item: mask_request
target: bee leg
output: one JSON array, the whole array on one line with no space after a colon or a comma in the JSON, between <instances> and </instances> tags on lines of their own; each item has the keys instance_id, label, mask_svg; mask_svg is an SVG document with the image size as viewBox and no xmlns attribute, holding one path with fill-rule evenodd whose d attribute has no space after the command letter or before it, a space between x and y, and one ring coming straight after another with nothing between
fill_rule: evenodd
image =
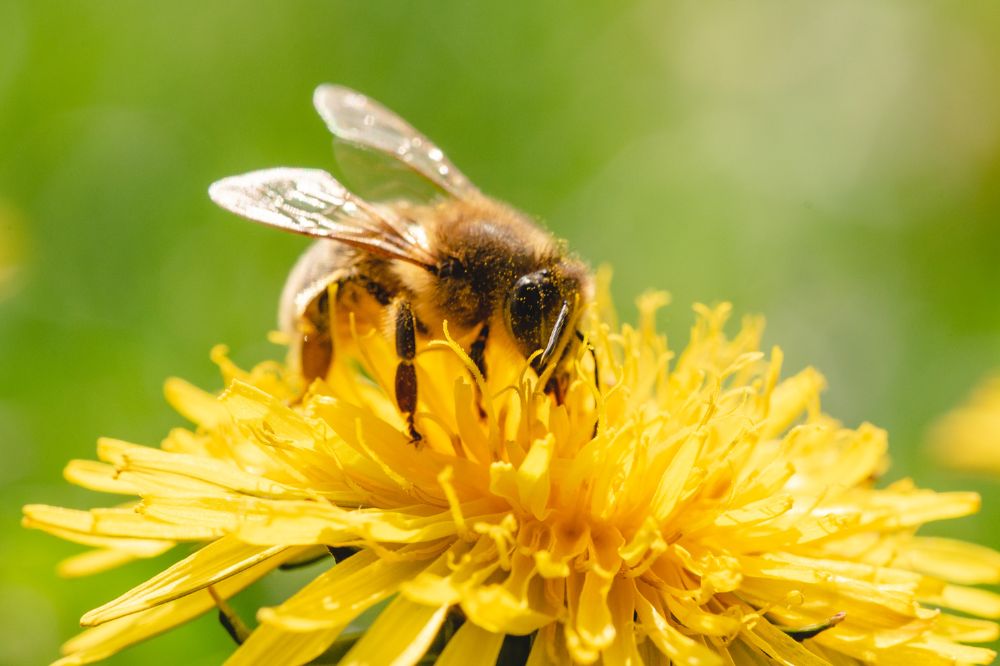
<instances>
[{"instance_id":1,"label":"bee leg","mask_svg":"<svg viewBox=\"0 0 1000 666\"><path fill-rule=\"evenodd\" d=\"M414 420L414 414L417 404L417 378L413 361L416 354L416 326L414 314L408 301L400 300L397 305L395 317L395 338L396 352L399 359L395 376L395 394L398 407L406 416L411 442L416 444L421 441L422 437L415 427Z\"/></svg>"},{"instance_id":2,"label":"bee leg","mask_svg":"<svg viewBox=\"0 0 1000 666\"><path fill-rule=\"evenodd\" d=\"M557 405L563 405L571 379L568 361L571 351L572 345L567 345L563 350L557 362L554 370L546 383L544 391L555 398Z\"/></svg>"},{"instance_id":3,"label":"bee leg","mask_svg":"<svg viewBox=\"0 0 1000 666\"><path fill-rule=\"evenodd\" d=\"M336 564L344 560L358 552L358 548L343 546L327 546L329 553L334 559Z\"/></svg>"},{"instance_id":4,"label":"bee leg","mask_svg":"<svg viewBox=\"0 0 1000 666\"><path fill-rule=\"evenodd\" d=\"M313 379L326 377L332 363L334 354L330 315L329 291L325 289L308 305L303 315L302 326L304 330L301 341L300 358L300 365L302 374L307 383L311 383Z\"/></svg>"},{"instance_id":5,"label":"bee leg","mask_svg":"<svg viewBox=\"0 0 1000 666\"><path fill-rule=\"evenodd\" d=\"M392 298L389 291L379 283L372 279L362 274L356 274L353 278L362 285L367 292L382 306L388 306L391 302Z\"/></svg>"},{"instance_id":6,"label":"bee leg","mask_svg":"<svg viewBox=\"0 0 1000 666\"><path fill-rule=\"evenodd\" d=\"M546 393L552 395L556 400L557 404L563 404L568 387L571 380L570 372L566 367L568 358L571 352L571 345L567 345L559 359L556 369L549 378L544 389ZM596 355L596 351L592 343L587 346L594 362L594 380L595 386L600 392L599 368ZM584 342L584 335L578 330L574 333L578 341Z\"/></svg>"},{"instance_id":7,"label":"bee leg","mask_svg":"<svg viewBox=\"0 0 1000 666\"><path fill-rule=\"evenodd\" d=\"M476 338L470 347L469 356L485 380L487 372L484 355L489 333L489 324L484 324L481 328Z\"/></svg>"},{"instance_id":8,"label":"bee leg","mask_svg":"<svg viewBox=\"0 0 1000 666\"><path fill-rule=\"evenodd\" d=\"M564 388L565 378L559 371L555 371L550 377L547 382L544 390L546 394L552 395L555 399L557 405L563 405L565 398L565 390Z\"/></svg>"},{"instance_id":9,"label":"bee leg","mask_svg":"<svg viewBox=\"0 0 1000 666\"><path fill-rule=\"evenodd\" d=\"M333 322L331 318L333 312L330 301L330 289L325 289L310 302L303 314L300 325L302 335L299 361L303 377L308 383L317 378L326 378L334 359ZM335 292L339 297L350 283L358 284L382 306L388 306L392 300L387 289L377 282L361 274L351 273L340 278L332 283L336 288Z\"/></svg>"},{"instance_id":10,"label":"bee leg","mask_svg":"<svg viewBox=\"0 0 1000 666\"><path fill-rule=\"evenodd\" d=\"M485 381L487 375L487 370L485 362L485 350L489 334L489 323L482 326L476 338L470 347L469 356L476 366ZM486 418L486 413L482 405L484 397L477 381L475 384L476 398L476 402L480 418Z\"/></svg>"},{"instance_id":11,"label":"bee leg","mask_svg":"<svg viewBox=\"0 0 1000 666\"><path fill-rule=\"evenodd\" d=\"M218 618L220 623L237 645L242 645L250 634L250 630L231 606L216 592L211 585L207 589L218 609Z\"/></svg>"}]
</instances>

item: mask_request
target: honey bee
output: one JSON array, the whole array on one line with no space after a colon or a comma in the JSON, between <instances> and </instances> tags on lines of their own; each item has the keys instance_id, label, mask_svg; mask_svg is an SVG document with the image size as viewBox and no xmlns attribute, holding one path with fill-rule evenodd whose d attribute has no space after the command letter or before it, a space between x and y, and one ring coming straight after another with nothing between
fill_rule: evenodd
<instances>
[{"instance_id":1,"label":"honey bee","mask_svg":"<svg viewBox=\"0 0 1000 666\"><path fill-rule=\"evenodd\" d=\"M314 93L314 106L334 136L349 145L389 157L432 185L441 195L429 203L400 200L371 203L354 194L324 170L278 167L226 178L213 184L208 192L215 203L250 220L317 239L298 260L287 279L279 309L279 328L292 339L291 361L307 381L326 376L334 358L335 340L344 338L349 322L344 312L352 312L357 326L378 327L393 337L398 360L395 376L395 399L415 443L422 438L413 422L417 401L417 379L413 363L419 338L440 337L445 320L456 339L472 340L467 353L485 377L487 372L484 353L488 344L510 344L545 382L545 390L561 402L568 382L570 353L583 338L578 329L581 310L591 296L591 276L585 264L567 252L564 244L514 208L484 195L460 172L434 143L384 106L349 88L323 84Z\"/></svg>"}]
</instances>

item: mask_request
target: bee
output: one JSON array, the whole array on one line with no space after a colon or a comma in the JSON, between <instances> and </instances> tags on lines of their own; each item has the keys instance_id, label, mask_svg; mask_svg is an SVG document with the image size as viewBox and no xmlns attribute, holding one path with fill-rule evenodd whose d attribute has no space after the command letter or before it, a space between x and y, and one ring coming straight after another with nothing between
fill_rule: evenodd
<instances>
[{"instance_id":1,"label":"bee","mask_svg":"<svg viewBox=\"0 0 1000 666\"><path fill-rule=\"evenodd\" d=\"M316 239L296 263L287 280L279 307L279 327L293 341L289 359L307 381L326 376L333 362L337 339L345 339L349 321L342 313L352 312L358 327L378 327L393 337L398 361L395 374L395 399L415 443L422 438L414 424L418 391L414 362L419 338L441 337L445 320L455 339L471 341L467 353L485 378L487 371L485 353L488 344L510 344L544 381L545 390L561 402L568 382L570 353L584 339L578 329L582 309L591 297L591 276L585 264L567 252L565 245L521 212L480 192L451 162L435 144L386 107L349 88L322 84L314 93L314 106L335 138L350 146L390 158L432 186L439 196L427 203L404 200L369 202L356 195L322 169L274 168L226 178L211 185L209 195L217 205L251 220Z\"/></svg>"}]
</instances>

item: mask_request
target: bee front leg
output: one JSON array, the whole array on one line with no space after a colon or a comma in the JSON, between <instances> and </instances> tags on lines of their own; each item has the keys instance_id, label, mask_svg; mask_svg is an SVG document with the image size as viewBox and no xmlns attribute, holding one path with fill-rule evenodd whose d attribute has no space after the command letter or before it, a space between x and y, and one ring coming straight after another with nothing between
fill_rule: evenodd
<instances>
[{"instance_id":1,"label":"bee front leg","mask_svg":"<svg viewBox=\"0 0 1000 666\"><path fill-rule=\"evenodd\" d=\"M218 619L220 623L237 645L242 645L250 635L250 630L235 611L224 598L219 595L211 585L207 589L218 609Z\"/></svg>"},{"instance_id":2,"label":"bee front leg","mask_svg":"<svg viewBox=\"0 0 1000 666\"><path fill-rule=\"evenodd\" d=\"M484 379L486 378L487 372L484 355L487 342L489 335L489 323L482 325L476 338L473 342L470 348L469 355Z\"/></svg>"},{"instance_id":3,"label":"bee front leg","mask_svg":"<svg viewBox=\"0 0 1000 666\"><path fill-rule=\"evenodd\" d=\"M569 365L569 360L571 356L571 345L567 345L564 349L557 362L554 370L551 374L544 388L544 392L549 395L553 396L558 406L564 404L566 396L571 379L571 373Z\"/></svg>"},{"instance_id":4,"label":"bee front leg","mask_svg":"<svg viewBox=\"0 0 1000 666\"><path fill-rule=\"evenodd\" d=\"M392 300L388 290L376 281L360 273L353 272L342 275L312 299L301 314L298 325L299 343L298 363L303 377L310 384L314 379L327 377L335 357L333 312L335 304L331 302L331 294L335 294L335 300L339 303L346 292L352 293L356 306L358 296L355 287L360 287L381 306L388 306Z\"/></svg>"},{"instance_id":5,"label":"bee front leg","mask_svg":"<svg viewBox=\"0 0 1000 666\"><path fill-rule=\"evenodd\" d=\"M411 442L416 444L423 439L415 427L414 414L417 404L417 380L414 363L416 352L416 323L412 308L407 300L399 300L395 312L395 338L396 352L399 359L395 376L395 394L398 407L406 416Z\"/></svg>"}]
</instances>

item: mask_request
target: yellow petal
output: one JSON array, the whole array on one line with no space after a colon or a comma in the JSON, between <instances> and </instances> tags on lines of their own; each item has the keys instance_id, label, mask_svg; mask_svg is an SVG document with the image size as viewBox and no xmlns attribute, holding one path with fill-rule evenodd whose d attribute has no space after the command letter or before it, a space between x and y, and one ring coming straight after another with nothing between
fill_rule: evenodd
<instances>
[{"instance_id":1,"label":"yellow petal","mask_svg":"<svg viewBox=\"0 0 1000 666\"><path fill-rule=\"evenodd\" d=\"M706 636L730 638L736 635L742 627L739 620L729 615L706 612L695 603L688 600L675 597L671 595L666 598L667 606L680 625L689 631Z\"/></svg>"},{"instance_id":2,"label":"yellow petal","mask_svg":"<svg viewBox=\"0 0 1000 666\"><path fill-rule=\"evenodd\" d=\"M779 664L786 666L828 666L828 662L820 658L763 618L760 618L754 625L742 633L744 639Z\"/></svg>"},{"instance_id":3,"label":"yellow petal","mask_svg":"<svg viewBox=\"0 0 1000 666\"><path fill-rule=\"evenodd\" d=\"M726 646L722 651L725 655L729 663L739 666L774 666L775 662L763 653L747 644L747 642L741 639L737 639ZM857 666L857 662L851 659L850 666Z\"/></svg>"},{"instance_id":4,"label":"yellow petal","mask_svg":"<svg viewBox=\"0 0 1000 666\"><path fill-rule=\"evenodd\" d=\"M671 660L671 663L682 664L686 666L720 666L722 661L719 655L702 644L683 634L670 624L663 614L655 608L643 594L636 594L636 612L643 628L658 650Z\"/></svg>"},{"instance_id":5,"label":"yellow petal","mask_svg":"<svg viewBox=\"0 0 1000 666\"><path fill-rule=\"evenodd\" d=\"M225 666L259 666L263 664L306 664L324 654L336 640L343 630L341 626L304 632L292 632L270 625L259 625L225 662Z\"/></svg>"},{"instance_id":6,"label":"yellow petal","mask_svg":"<svg viewBox=\"0 0 1000 666\"><path fill-rule=\"evenodd\" d=\"M367 608L396 593L401 583L410 580L433 564L433 559L405 559L407 551L401 550L398 562L381 559L370 551L361 551L337 564L314 580L278 607L261 609L258 615L259 621L292 632L305 632L345 626Z\"/></svg>"},{"instance_id":7,"label":"yellow petal","mask_svg":"<svg viewBox=\"0 0 1000 666\"><path fill-rule=\"evenodd\" d=\"M439 657L435 662L435 666L493 666L499 654L504 638L504 634L486 631L470 622L465 622L449 641Z\"/></svg>"},{"instance_id":8,"label":"yellow petal","mask_svg":"<svg viewBox=\"0 0 1000 666\"><path fill-rule=\"evenodd\" d=\"M206 392L179 378L170 378L164 384L164 394L169 404L182 415L190 421L207 428L216 427L231 420L230 414L218 399L216 395Z\"/></svg>"},{"instance_id":9,"label":"yellow petal","mask_svg":"<svg viewBox=\"0 0 1000 666\"><path fill-rule=\"evenodd\" d=\"M398 585L428 566L428 562L418 560L391 562L380 560L372 551L361 551L336 564L278 607L261 609L258 614L259 625L227 662L227 666L235 666L268 663L305 663L321 655L357 615L396 592Z\"/></svg>"},{"instance_id":10,"label":"yellow petal","mask_svg":"<svg viewBox=\"0 0 1000 666\"><path fill-rule=\"evenodd\" d=\"M205 541L222 536L222 531L216 527L208 527L201 525L165 523L142 514L132 508L114 509L93 509L87 512L44 505L29 505L24 507L23 526L42 530L88 545L106 545L91 537L105 537L147 540Z\"/></svg>"},{"instance_id":11,"label":"yellow petal","mask_svg":"<svg viewBox=\"0 0 1000 666\"><path fill-rule=\"evenodd\" d=\"M461 607L471 621L490 632L525 635L555 620L552 616L534 609L527 599L513 594L502 585L487 585L473 588L462 597Z\"/></svg>"},{"instance_id":12,"label":"yellow petal","mask_svg":"<svg viewBox=\"0 0 1000 666\"><path fill-rule=\"evenodd\" d=\"M965 642L991 642L1000 638L1000 627L996 622L952 615L942 612L934 626L935 633L954 641Z\"/></svg>"},{"instance_id":13,"label":"yellow petal","mask_svg":"<svg viewBox=\"0 0 1000 666\"><path fill-rule=\"evenodd\" d=\"M636 633L633 619L634 615L634 601L635 589L632 580L616 577L609 592L607 605L615 627L614 641L604 649L601 655L603 662L606 666L640 666L642 662L636 643Z\"/></svg>"},{"instance_id":14,"label":"yellow petal","mask_svg":"<svg viewBox=\"0 0 1000 666\"><path fill-rule=\"evenodd\" d=\"M539 630L533 641L531 650L525 666L559 666L570 663L570 657L565 648L565 639L562 634L561 625L549 625Z\"/></svg>"},{"instance_id":15,"label":"yellow petal","mask_svg":"<svg viewBox=\"0 0 1000 666\"><path fill-rule=\"evenodd\" d=\"M227 496L202 498L154 497L144 500L143 510L146 515L176 525L200 524L215 532L231 532L247 543L296 545L340 543L363 539L392 543L428 541L455 535L457 527L449 510L431 515L412 515L400 510L344 509L325 502L294 500L271 500L246 496ZM474 516L486 521L500 519L491 513L495 508L495 503L488 499L463 504L466 517Z\"/></svg>"},{"instance_id":16,"label":"yellow petal","mask_svg":"<svg viewBox=\"0 0 1000 666\"><path fill-rule=\"evenodd\" d=\"M781 382L772 392L767 422L762 432L764 438L775 437L789 427L818 396L825 386L825 381L822 375L812 368L808 368L798 374Z\"/></svg>"},{"instance_id":17,"label":"yellow petal","mask_svg":"<svg viewBox=\"0 0 1000 666\"><path fill-rule=\"evenodd\" d=\"M683 442L675 455L669 455L670 463L666 472L662 477L658 478L656 496L652 502L652 514L659 522L663 522L674 512L681 497L684 492L693 467L702 447L702 443L699 439L692 437Z\"/></svg>"},{"instance_id":18,"label":"yellow petal","mask_svg":"<svg viewBox=\"0 0 1000 666\"><path fill-rule=\"evenodd\" d=\"M159 574L114 600L85 614L80 622L85 626L96 625L159 605L207 587L292 549L279 546L265 548L247 545L231 537L224 537L213 542Z\"/></svg>"},{"instance_id":19,"label":"yellow petal","mask_svg":"<svg viewBox=\"0 0 1000 666\"><path fill-rule=\"evenodd\" d=\"M517 485L522 505L526 507L537 519L544 519L550 492L550 483L549 472L555 445L554 437L550 433L546 438L535 440L517 471Z\"/></svg>"},{"instance_id":20,"label":"yellow petal","mask_svg":"<svg viewBox=\"0 0 1000 666\"><path fill-rule=\"evenodd\" d=\"M595 529L591 531L590 568L583 576L583 583L579 593L578 603L570 607L572 626L582 643L588 651L598 652L610 646L616 636L616 623L608 603L608 598L613 582L619 571L621 559L617 552L625 542L617 531L609 529Z\"/></svg>"},{"instance_id":21,"label":"yellow petal","mask_svg":"<svg viewBox=\"0 0 1000 666\"><path fill-rule=\"evenodd\" d=\"M574 630L587 650L592 651L600 651L611 645L615 638L616 630L614 621L607 603L607 598L613 578L590 571L585 574L578 605L575 611L575 623Z\"/></svg>"},{"instance_id":22,"label":"yellow petal","mask_svg":"<svg viewBox=\"0 0 1000 666\"><path fill-rule=\"evenodd\" d=\"M1000 594L987 590L955 585L945 585L939 594L921 595L923 601L930 604L934 604L987 618L996 619L1000 618Z\"/></svg>"},{"instance_id":23,"label":"yellow petal","mask_svg":"<svg viewBox=\"0 0 1000 666\"><path fill-rule=\"evenodd\" d=\"M39 512L34 510L40 507L34 506L30 514L23 519L22 523L25 527L42 530L63 539L91 547L119 551L137 557L150 557L160 554L174 545L175 541L156 539L144 539L124 537L111 537L99 534L56 526L46 521L45 511ZM88 512L78 512L84 516L89 516ZM26 513L30 507L25 507Z\"/></svg>"},{"instance_id":24,"label":"yellow petal","mask_svg":"<svg viewBox=\"0 0 1000 666\"><path fill-rule=\"evenodd\" d=\"M76 577L95 574L128 563L140 557L154 557L165 552L174 546L174 542L149 542L149 548L140 554L134 551L111 549L95 549L66 559L60 562L57 569L59 575L66 577Z\"/></svg>"},{"instance_id":25,"label":"yellow petal","mask_svg":"<svg viewBox=\"0 0 1000 666\"><path fill-rule=\"evenodd\" d=\"M126 479L133 479L141 495L150 494L143 482L150 483L172 479L175 484L188 483L180 492L196 495L211 495L226 491L271 498L291 498L300 499L314 497L314 493L279 483L257 474L251 474L226 461L207 459L203 456L171 452L146 448L136 448L123 453L119 467Z\"/></svg>"},{"instance_id":26,"label":"yellow petal","mask_svg":"<svg viewBox=\"0 0 1000 666\"><path fill-rule=\"evenodd\" d=\"M138 613L110 621L100 626L88 629L64 644L61 652L68 656L56 663L62 665L90 663L104 659L126 647L156 635L184 623L205 612L216 608L215 601L206 589ZM295 554L294 548L285 553L263 562L216 584L213 588L220 597L229 598L280 565Z\"/></svg>"},{"instance_id":27,"label":"yellow petal","mask_svg":"<svg viewBox=\"0 0 1000 666\"><path fill-rule=\"evenodd\" d=\"M763 521L774 519L792 508L794 504L793 498L787 495L778 495L754 502L747 505L732 509L720 514L715 521L715 525L729 527L740 525L746 526Z\"/></svg>"},{"instance_id":28,"label":"yellow petal","mask_svg":"<svg viewBox=\"0 0 1000 666\"><path fill-rule=\"evenodd\" d=\"M339 662L340 666L411 666L420 660L435 637L448 611L447 605L436 608L415 603L403 597L397 597L379 616L354 647Z\"/></svg>"},{"instance_id":29,"label":"yellow petal","mask_svg":"<svg viewBox=\"0 0 1000 666\"><path fill-rule=\"evenodd\" d=\"M472 385L461 379L456 379L454 386L454 411L457 429L462 445L472 458L483 463L491 462L490 445L488 435L484 430L480 421L477 417L477 409L475 392Z\"/></svg>"},{"instance_id":30,"label":"yellow petal","mask_svg":"<svg viewBox=\"0 0 1000 666\"><path fill-rule=\"evenodd\" d=\"M72 460L67 465L63 473L65 478L72 483L95 491L133 495L137 494L135 487L130 483L119 478L118 471L114 466L95 461L85 460Z\"/></svg>"},{"instance_id":31,"label":"yellow petal","mask_svg":"<svg viewBox=\"0 0 1000 666\"><path fill-rule=\"evenodd\" d=\"M997 583L1000 579L1000 553L990 548L956 540L932 537L913 537L901 547L897 558L899 562L915 570L940 578L962 584Z\"/></svg>"}]
</instances>

